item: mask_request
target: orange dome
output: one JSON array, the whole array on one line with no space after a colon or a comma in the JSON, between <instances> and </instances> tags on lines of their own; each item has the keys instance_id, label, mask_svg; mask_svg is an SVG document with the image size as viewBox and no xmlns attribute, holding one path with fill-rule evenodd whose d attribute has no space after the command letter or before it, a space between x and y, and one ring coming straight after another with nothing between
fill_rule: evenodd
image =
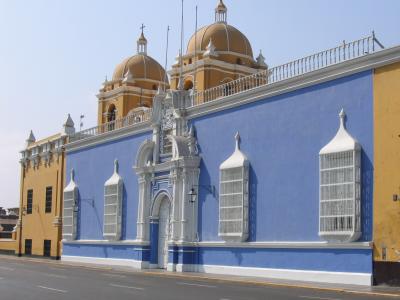
<instances>
[{"instance_id":1,"label":"orange dome","mask_svg":"<svg viewBox=\"0 0 400 300\"><path fill-rule=\"evenodd\" d=\"M197 48L196 51L204 51L211 39L216 51L227 51L247 56L253 60L253 54L251 46L249 41L246 36L234 27L223 22L217 22L199 29L196 34L193 34L189 41L187 48L187 54L194 54L195 50L195 43ZM196 37L196 43L195 40L195 35Z\"/></svg>"},{"instance_id":2,"label":"orange dome","mask_svg":"<svg viewBox=\"0 0 400 300\"><path fill-rule=\"evenodd\" d=\"M165 76L166 73L163 67L155 60L149 56L144 54L138 54L124 59L121 63L117 65L113 74L113 81L122 80L129 69L132 79L145 79L159 81L164 82L166 77Z\"/></svg>"}]
</instances>

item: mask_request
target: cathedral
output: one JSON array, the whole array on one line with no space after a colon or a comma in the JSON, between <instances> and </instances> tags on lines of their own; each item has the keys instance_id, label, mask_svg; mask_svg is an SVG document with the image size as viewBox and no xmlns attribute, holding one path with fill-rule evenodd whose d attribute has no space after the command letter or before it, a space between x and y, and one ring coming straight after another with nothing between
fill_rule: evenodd
<instances>
[{"instance_id":1,"label":"cathedral","mask_svg":"<svg viewBox=\"0 0 400 300\"><path fill-rule=\"evenodd\" d=\"M374 35L274 67L268 66L261 52L255 57L250 42L245 35L227 21L228 9L222 0L216 5L214 22L197 30L188 41L186 49L168 71L148 53L143 27L137 42L136 53L116 65L112 78L104 81L98 94L98 125L78 132L69 116L59 135L37 142L32 133L21 158L21 214L16 233L19 255L30 254L35 247L35 234L26 225L34 226L33 216L41 211L41 205L35 207L34 181L50 175L57 205L50 207L48 221L53 231L52 243L43 243L44 235L39 237L36 248L39 254L46 245L48 254L66 261L129 266L140 269L165 269L172 272L200 272L322 282L365 285L398 280L398 264L400 209L397 199L399 175L395 166L400 163L399 133L400 47L384 48Z\"/></svg>"}]
</instances>

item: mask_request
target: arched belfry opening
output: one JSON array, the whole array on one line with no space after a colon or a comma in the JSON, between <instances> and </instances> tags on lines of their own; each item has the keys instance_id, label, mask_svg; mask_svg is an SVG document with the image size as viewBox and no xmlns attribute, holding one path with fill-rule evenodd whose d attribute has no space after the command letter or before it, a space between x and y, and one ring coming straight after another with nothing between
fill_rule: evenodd
<instances>
[{"instance_id":1,"label":"arched belfry opening","mask_svg":"<svg viewBox=\"0 0 400 300\"><path fill-rule=\"evenodd\" d=\"M116 108L114 104L111 104L108 109L107 114L107 122L110 122L115 121L116 117Z\"/></svg>"}]
</instances>

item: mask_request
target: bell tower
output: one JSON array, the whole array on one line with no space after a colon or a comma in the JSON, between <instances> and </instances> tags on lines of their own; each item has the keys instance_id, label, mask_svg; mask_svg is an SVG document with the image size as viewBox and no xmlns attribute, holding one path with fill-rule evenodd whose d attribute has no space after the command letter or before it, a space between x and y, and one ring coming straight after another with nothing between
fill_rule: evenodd
<instances>
[{"instance_id":1,"label":"bell tower","mask_svg":"<svg viewBox=\"0 0 400 300\"><path fill-rule=\"evenodd\" d=\"M163 68L157 61L147 54L147 48L148 42L144 34L145 27L142 23L141 29L141 33L137 41L136 48L136 54L125 59L119 64L115 68L112 80L105 80L101 89L98 95L98 124L100 125L105 123L112 122L130 115L134 116L133 119L142 119L153 103L153 98L156 94L159 87L164 88L168 87L168 81ZM109 128L114 129L115 127L112 123Z\"/></svg>"},{"instance_id":2,"label":"bell tower","mask_svg":"<svg viewBox=\"0 0 400 300\"><path fill-rule=\"evenodd\" d=\"M219 0L214 12L215 14L215 20L212 24L202 27L193 34L188 43L186 54L182 56L182 65L183 89L187 90L202 91L224 84L244 76L256 73L267 68L263 57L259 57L254 59L251 45L246 36L237 29L227 23L227 15L228 9L222 0ZM180 73L180 62L178 57L177 61L169 72L171 79L171 89L178 89Z\"/></svg>"}]
</instances>

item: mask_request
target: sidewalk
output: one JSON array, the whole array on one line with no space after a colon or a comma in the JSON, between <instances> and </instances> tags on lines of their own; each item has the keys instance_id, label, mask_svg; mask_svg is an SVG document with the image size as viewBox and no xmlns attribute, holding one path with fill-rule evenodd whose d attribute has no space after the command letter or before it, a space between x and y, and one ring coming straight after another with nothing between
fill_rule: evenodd
<instances>
[{"instance_id":1,"label":"sidewalk","mask_svg":"<svg viewBox=\"0 0 400 300\"><path fill-rule=\"evenodd\" d=\"M274 287L272 286L292 288L319 289L319 290L339 292L352 294L369 295L396 298L400 298L400 287L394 287L381 285L379 286L367 286L335 284L298 281L284 280L279 279L231 275L209 274L204 273L188 272L180 273L163 270L151 269L140 270L129 267L103 265L88 263L80 263L60 261L37 258L23 257L17 257L9 255L0 255L0 259L19 260L23 260L38 263L57 265L62 265L74 267L81 267L89 269L113 271L114 272L133 273L145 276L164 276L202 281L215 281L227 283L231 283L249 285L267 286Z\"/></svg>"}]
</instances>

